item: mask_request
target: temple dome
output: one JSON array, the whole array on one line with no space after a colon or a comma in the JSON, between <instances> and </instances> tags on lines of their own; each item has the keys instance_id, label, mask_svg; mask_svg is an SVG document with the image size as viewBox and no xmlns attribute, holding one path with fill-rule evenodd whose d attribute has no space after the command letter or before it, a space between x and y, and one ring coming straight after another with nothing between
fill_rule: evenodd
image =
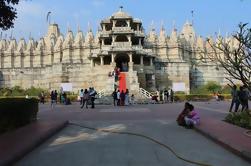
<instances>
[{"instance_id":1,"label":"temple dome","mask_svg":"<svg viewBox=\"0 0 251 166\"><path fill-rule=\"evenodd\" d=\"M122 7L120 7L120 10L112 15L113 18L131 18L131 16L127 13L123 11L122 12Z\"/></svg>"}]
</instances>

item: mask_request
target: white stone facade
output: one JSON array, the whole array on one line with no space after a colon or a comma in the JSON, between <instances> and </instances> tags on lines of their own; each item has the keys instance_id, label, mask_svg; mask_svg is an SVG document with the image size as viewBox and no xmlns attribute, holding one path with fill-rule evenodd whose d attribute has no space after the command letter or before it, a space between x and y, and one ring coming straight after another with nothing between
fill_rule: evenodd
<instances>
[{"instance_id":1,"label":"white stone facade","mask_svg":"<svg viewBox=\"0 0 251 166\"><path fill-rule=\"evenodd\" d=\"M121 10L101 22L101 29L94 35L90 28L85 35L79 30L75 35L69 29L66 35L62 35L57 24L50 24L48 28L48 33L38 41L35 41L31 38L28 42L23 39L17 42L15 39L7 40L4 39L0 40L0 87L12 87L17 85L27 89L32 86L50 89L59 89L60 83L68 82L73 84L74 92L82 88L94 87L98 90L104 90L109 93L113 91L113 85L114 81L112 77L108 77L108 73L112 71L115 66L122 68L127 74L127 86L130 91L136 91L141 87L148 90L153 90L166 88L171 86L173 82L184 82L188 93L191 87L204 84L208 81L216 81L222 85L225 81L224 71L213 64L200 62L200 57L199 53L202 50L210 51L201 37L197 37L191 24L187 22L180 33L174 28L169 35L166 35L165 29L161 27L159 36L153 27L146 36L141 21L132 17ZM126 67L123 69L122 62Z\"/></svg>"}]
</instances>

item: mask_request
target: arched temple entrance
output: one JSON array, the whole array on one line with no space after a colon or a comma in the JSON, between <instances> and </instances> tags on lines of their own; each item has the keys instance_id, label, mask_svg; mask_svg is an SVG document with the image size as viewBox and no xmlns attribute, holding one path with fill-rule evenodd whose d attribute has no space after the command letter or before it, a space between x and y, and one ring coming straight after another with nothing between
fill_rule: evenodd
<instances>
[{"instance_id":1,"label":"arched temple entrance","mask_svg":"<svg viewBox=\"0 0 251 166\"><path fill-rule=\"evenodd\" d=\"M128 72L128 68L129 56L126 54L117 54L115 59L116 65L116 67L120 68L120 71L123 72Z\"/></svg>"}]
</instances>

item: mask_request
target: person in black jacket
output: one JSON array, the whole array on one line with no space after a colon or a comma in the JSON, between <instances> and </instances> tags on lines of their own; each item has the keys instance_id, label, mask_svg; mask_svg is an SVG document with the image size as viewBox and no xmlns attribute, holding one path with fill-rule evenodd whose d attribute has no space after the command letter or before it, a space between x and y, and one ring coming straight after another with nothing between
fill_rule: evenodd
<instances>
[{"instance_id":1,"label":"person in black jacket","mask_svg":"<svg viewBox=\"0 0 251 166\"><path fill-rule=\"evenodd\" d=\"M115 89L112 94L114 106L116 106L117 100L117 94L116 89Z\"/></svg>"}]
</instances>

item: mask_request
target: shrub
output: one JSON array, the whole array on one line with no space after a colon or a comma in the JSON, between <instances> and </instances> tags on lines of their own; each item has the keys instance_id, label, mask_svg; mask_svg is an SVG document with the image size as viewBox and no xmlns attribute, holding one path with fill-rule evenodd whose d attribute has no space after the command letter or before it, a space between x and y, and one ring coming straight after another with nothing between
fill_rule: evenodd
<instances>
[{"instance_id":1,"label":"shrub","mask_svg":"<svg viewBox=\"0 0 251 166\"><path fill-rule=\"evenodd\" d=\"M193 101L207 101L211 99L212 99L212 95L209 95L205 94L207 95L197 94L192 94L188 95L176 94L178 95L174 95L174 101L186 101L184 100Z\"/></svg>"},{"instance_id":2,"label":"shrub","mask_svg":"<svg viewBox=\"0 0 251 166\"><path fill-rule=\"evenodd\" d=\"M239 126L244 128L251 129L251 119L250 115L248 111L244 111L244 112L233 113L229 113L225 118L225 121L232 124Z\"/></svg>"},{"instance_id":3,"label":"shrub","mask_svg":"<svg viewBox=\"0 0 251 166\"><path fill-rule=\"evenodd\" d=\"M77 101L78 97L78 95L67 95L67 99L68 97L72 103L73 102Z\"/></svg>"},{"instance_id":4,"label":"shrub","mask_svg":"<svg viewBox=\"0 0 251 166\"><path fill-rule=\"evenodd\" d=\"M177 101L181 102L186 100L186 95L180 94L176 94L178 95L174 95L174 101Z\"/></svg>"},{"instance_id":5,"label":"shrub","mask_svg":"<svg viewBox=\"0 0 251 166\"><path fill-rule=\"evenodd\" d=\"M4 97L13 96L13 97L20 96L27 96L25 95L34 96L38 96L43 90L45 94L49 94L48 91L44 90L44 89L32 87L27 89L22 89L21 87L17 86L10 88L0 88L0 96L6 96Z\"/></svg>"},{"instance_id":6,"label":"shrub","mask_svg":"<svg viewBox=\"0 0 251 166\"><path fill-rule=\"evenodd\" d=\"M36 120L37 116L38 108L38 100L33 98L29 99L21 98L1 98L0 101L0 133L2 133L20 127L29 123L35 120Z\"/></svg>"}]
</instances>

